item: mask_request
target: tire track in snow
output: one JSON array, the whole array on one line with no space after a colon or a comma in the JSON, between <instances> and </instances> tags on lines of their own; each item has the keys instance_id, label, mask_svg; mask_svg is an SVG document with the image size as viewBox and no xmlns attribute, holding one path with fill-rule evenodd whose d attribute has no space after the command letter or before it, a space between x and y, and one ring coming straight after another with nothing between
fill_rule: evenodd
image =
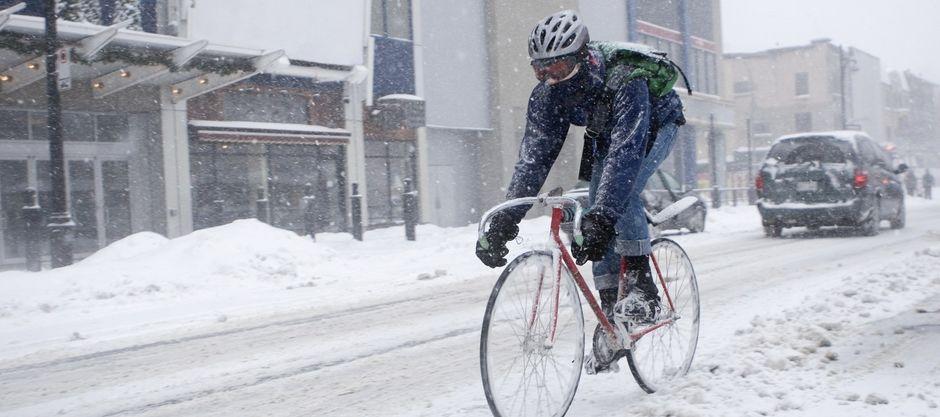
<instances>
[{"instance_id":1,"label":"tire track in snow","mask_svg":"<svg viewBox=\"0 0 940 417\"><path fill-rule=\"evenodd\" d=\"M341 359L331 361L314 363L293 369L289 371L260 377L250 382L197 391L172 398L139 406L106 413L101 417L113 417L123 415L145 413L161 407L180 404L217 394L231 392L289 378L306 374L376 356L385 354L404 349L412 348L444 340L461 336L479 331L479 325L467 328L458 329L443 334L423 339L407 341L393 346L382 348Z\"/></svg>"},{"instance_id":2,"label":"tire track in snow","mask_svg":"<svg viewBox=\"0 0 940 417\"><path fill-rule=\"evenodd\" d=\"M100 351L87 354L28 364L21 365L0 369L0 377L12 373L34 370L62 365L73 364L85 361L105 358L111 356L197 341L279 327L288 327L309 324L324 320L333 319L383 308L393 307L398 305L428 299L424 296L413 297L346 309L338 311L299 318L278 321L262 324L199 334L185 337L161 340L153 342ZM464 291L448 291L434 294L437 296L444 297L464 293Z\"/></svg>"}]
</instances>

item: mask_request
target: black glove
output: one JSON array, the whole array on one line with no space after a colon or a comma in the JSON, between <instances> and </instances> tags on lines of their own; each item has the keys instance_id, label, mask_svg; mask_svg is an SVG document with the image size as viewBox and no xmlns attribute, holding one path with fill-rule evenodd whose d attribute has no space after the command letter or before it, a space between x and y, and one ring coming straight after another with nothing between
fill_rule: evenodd
<instances>
[{"instance_id":1,"label":"black glove","mask_svg":"<svg viewBox=\"0 0 940 417\"><path fill-rule=\"evenodd\" d=\"M582 265L589 261L598 261L602 259L606 253L611 240L616 236L614 228L615 221L610 216L598 211L592 210L582 216L581 225L581 229L583 237L583 242L580 246L576 242L572 242L572 253L578 265Z\"/></svg>"},{"instance_id":2,"label":"black glove","mask_svg":"<svg viewBox=\"0 0 940 417\"><path fill-rule=\"evenodd\" d=\"M505 265L507 261L504 257L510 251L506 247L506 243L511 240L515 239L519 231L516 221L509 215L503 212L499 212L492 217L488 229L483 233L488 245L485 249L479 240L476 242L476 255L484 264L492 268L500 267Z\"/></svg>"}]
</instances>

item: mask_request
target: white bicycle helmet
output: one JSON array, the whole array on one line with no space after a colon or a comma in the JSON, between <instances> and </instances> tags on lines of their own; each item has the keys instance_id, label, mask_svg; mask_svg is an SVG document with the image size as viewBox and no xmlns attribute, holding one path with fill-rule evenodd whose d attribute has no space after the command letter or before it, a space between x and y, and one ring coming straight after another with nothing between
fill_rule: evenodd
<instances>
[{"instance_id":1,"label":"white bicycle helmet","mask_svg":"<svg viewBox=\"0 0 940 417\"><path fill-rule=\"evenodd\" d=\"M534 60L559 57L577 52L589 42L588 28L583 24L579 16L572 10L564 10L551 15L539 21L529 36L528 51L530 58Z\"/></svg>"}]
</instances>

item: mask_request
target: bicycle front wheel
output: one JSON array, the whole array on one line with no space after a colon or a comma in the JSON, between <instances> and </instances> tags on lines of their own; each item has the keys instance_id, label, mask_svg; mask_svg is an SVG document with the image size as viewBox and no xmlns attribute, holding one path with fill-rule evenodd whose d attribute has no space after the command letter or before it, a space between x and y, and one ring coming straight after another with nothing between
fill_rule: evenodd
<instances>
[{"instance_id":1,"label":"bicycle front wheel","mask_svg":"<svg viewBox=\"0 0 940 417\"><path fill-rule=\"evenodd\" d=\"M488 302L483 323L480 348L480 365L485 394L492 413L497 417L534 416L561 417L566 413L575 395L580 376L584 352L584 325L578 289L567 268L560 266L548 251L532 251L520 255L507 266L497 281Z\"/></svg>"},{"instance_id":2,"label":"bicycle front wheel","mask_svg":"<svg viewBox=\"0 0 940 417\"><path fill-rule=\"evenodd\" d=\"M700 313L698 285L692 264L684 250L674 241L662 237L652 242L652 254L663 277L660 281L656 266L651 266L662 302L661 307L664 313L671 315L674 321L641 337L627 353L627 360L632 373L637 382L644 391L652 393L687 373L690 367L696 349L699 331L699 317Z\"/></svg>"}]
</instances>

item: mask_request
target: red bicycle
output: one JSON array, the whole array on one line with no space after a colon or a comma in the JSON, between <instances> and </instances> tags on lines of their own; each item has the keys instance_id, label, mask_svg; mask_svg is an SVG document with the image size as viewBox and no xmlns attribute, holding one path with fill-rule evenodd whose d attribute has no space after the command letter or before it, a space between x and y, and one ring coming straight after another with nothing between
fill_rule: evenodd
<instances>
[{"instance_id":1,"label":"red bicycle","mask_svg":"<svg viewBox=\"0 0 940 417\"><path fill-rule=\"evenodd\" d=\"M519 205L541 205L552 209L550 233L551 242L547 248L525 252L508 264L494 286L486 308L481 336L480 361L484 390L491 412L498 417L527 416L564 416L573 401L580 378L584 356L584 319L579 291L597 318L599 330L595 331L593 353L597 357L613 358L626 357L633 376L642 389L651 393L688 372L696 349L699 327L699 292L692 265L684 250L675 242L664 237L652 241L652 253L648 256L664 305L660 320L647 327L631 329L621 320L609 321L578 268L561 236L560 226L563 221L574 221L573 240L580 242L581 205L573 196L546 196L510 200L493 208L484 215L479 227L481 244L487 244L483 233L486 223L495 212ZM694 199L681 200L654 216L647 213L648 222L655 225L667 220L690 206ZM621 263L620 297L626 293L626 263Z\"/></svg>"}]
</instances>

